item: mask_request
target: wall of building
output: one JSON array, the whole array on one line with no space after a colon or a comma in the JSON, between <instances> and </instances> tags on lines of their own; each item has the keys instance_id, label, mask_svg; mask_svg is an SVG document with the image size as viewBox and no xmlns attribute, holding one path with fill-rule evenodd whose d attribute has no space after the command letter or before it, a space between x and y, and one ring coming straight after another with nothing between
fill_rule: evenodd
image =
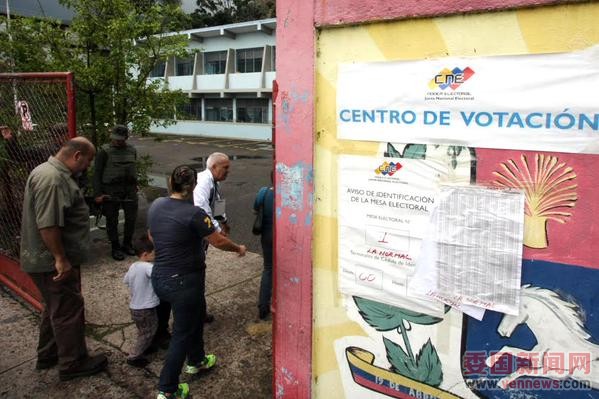
<instances>
[{"instance_id":1,"label":"wall of building","mask_svg":"<svg viewBox=\"0 0 599 399\"><path fill-rule=\"evenodd\" d=\"M476 183L491 183L496 170L513 161L523 169L522 160L545 156L575 172L578 198L567 223L544 220L547 245L535 248L528 246L524 249L522 283L563 299L578 317L576 322L583 330L563 329L552 320L540 331L524 324L510 337L502 337L497 331L502 315L489 311L481 323L454 310L449 311L440 323L429 325L411 324L409 339L416 352L430 342L438 356L443 378L435 383L406 379L391 363L383 338L405 348L405 340L396 332L381 332L370 326L360 314L352 298L339 294L338 277L337 161L340 155L382 156L391 143L401 157L403 143L337 140L336 112L337 72L341 63L423 59L459 56L487 56L569 52L599 45L599 2L539 6L546 2L515 1L391 2L343 0L314 2L313 6L299 7L291 0L277 2L278 27L277 72L280 93L277 102L276 158L277 164L277 222L275 346L275 393L278 398L433 398L438 397L557 398L599 397L598 382L593 371L584 378L593 382L593 388L579 391L568 389L565 375L534 374L526 376L529 380L559 382L552 391L535 386L500 389L496 385L474 386L466 384L468 370L464 362L465 354L484 354L484 359L508 345L523 353L528 350L597 353L599 338L599 316L595 311L599 298L595 288L599 282L597 251L593 245L599 234L593 223L599 193L592 181L599 162L598 156L527 151L472 149L476 162ZM359 385L348 355L348 347L374 354L371 371L377 368L386 370L380 381L396 381L385 390ZM307 344L313 349L308 359L304 352ZM315 81L304 71L315 70ZM484 13L448 15L479 10ZM540 342L545 349L534 348Z\"/></svg>"},{"instance_id":2,"label":"wall of building","mask_svg":"<svg viewBox=\"0 0 599 399\"><path fill-rule=\"evenodd\" d=\"M275 46L276 38L274 33L270 35L260 32L250 33L238 34L234 39L227 37L219 37L207 38L200 42L191 40L189 44L190 49L198 50L207 52L212 51L219 51L229 49L242 49L258 47L262 47L265 45Z\"/></svg>"},{"instance_id":3,"label":"wall of building","mask_svg":"<svg viewBox=\"0 0 599 399\"><path fill-rule=\"evenodd\" d=\"M179 121L177 124L166 127L160 127L154 126L150 131L155 134L167 134L194 137L211 137L268 141L272 141L272 127L267 124L233 123L221 122L194 121Z\"/></svg>"},{"instance_id":4,"label":"wall of building","mask_svg":"<svg viewBox=\"0 0 599 399\"><path fill-rule=\"evenodd\" d=\"M193 30L189 31L190 37L188 46L190 50L201 52L194 57L195 67L195 75L176 76L176 59L170 58L165 69L165 78L169 89L182 91L198 101L202 98L225 98L232 102L234 117L236 113L234 99L261 99L264 103L268 102L267 112L263 114L265 123L249 123L239 122L234 118L229 122L223 122L200 120L185 120L180 116L176 123L167 127L151 126L150 132L156 134L168 134L185 136L229 138L255 140L272 140L272 94L273 82L276 76L271 64L272 50L276 43L275 33L269 31L265 26L264 31L244 32L235 33L241 24L225 25L224 28L230 27L235 37L225 36L210 36L203 31L217 28L199 29L208 36L199 41L193 37ZM235 50L259 48L263 51L262 71L254 72L235 72ZM204 74L202 53L224 51L229 53L227 70L226 74ZM258 29L248 22L246 29ZM267 20L272 24L273 20Z\"/></svg>"}]
</instances>

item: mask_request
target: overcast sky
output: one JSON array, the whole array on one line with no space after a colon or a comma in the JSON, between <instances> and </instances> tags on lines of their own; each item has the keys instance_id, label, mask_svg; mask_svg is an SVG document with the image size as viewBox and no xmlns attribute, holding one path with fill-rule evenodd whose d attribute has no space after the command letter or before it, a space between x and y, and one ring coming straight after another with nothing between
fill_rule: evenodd
<instances>
[{"instance_id":1,"label":"overcast sky","mask_svg":"<svg viewBox=\"0 0 599 399\"><path fill-rule=\"evenodd\" d=\"M56 18L63 21L71 21L73 14L73 12L59 4L58 0L0 0L0 13L6 14L6 3L8 1L11 14L27 16L44 16ZM195 10L196 6L196 0L182 0L181 4L183 11L189 13Z\"/></svg>"},{"instance_id":2,"label":"overcast sky","mask_svg":"<svg viewBox=\"0 0 599 399\"><path fill-rule=\"evenodd\" d=\"M13 14L17 15L28 16L52 17L64 21L71 21L73 14L73 12L59 4L58 0L5 0L0 0L0 12L6 15L6 5L8 1L11 15Z\"/></svg>"}]
</instances>

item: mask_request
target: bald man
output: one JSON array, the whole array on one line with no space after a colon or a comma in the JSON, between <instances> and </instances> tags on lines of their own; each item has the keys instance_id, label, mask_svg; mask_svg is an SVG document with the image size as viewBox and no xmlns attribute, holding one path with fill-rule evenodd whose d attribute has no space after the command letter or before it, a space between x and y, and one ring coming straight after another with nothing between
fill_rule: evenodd
<instances>
[{"instance_id":1,"label":"bald man","mask_svg":"<svg viewBox=\"0 0 599 399\"><path fill-rule=\"evenodd\" d=\"M65 142L57 154L31 171L25 186L21 231L21 243L20 260L22 270L28 273L40 291L44 304L40 326L36 369L49 369L58 363L60 380L65 381L73 378L95 374L105 369L107 365L107 358L103 354L92 356L88 354L85 338L84 313L84 304L81 292L80 266L86 259L89 248L89 210L76 180L89 166L95 155L95 148L90 141L81 136Z\"/></svg>"},{"instance_id":2,"label":"bald man","mask_svg":"<svg viewBox=\"0 0 599 399\"><path fill-rule=\"evenodd\" d=\"M230 171L231 165L229 157L225 153L214 152L207 158L205 170L197 174L197 184L193 192L194 205L202 208L205 212L212 220L212 224L217 231L226 236L229 234L230 229L227 220L225 210L225 201L221 196L219 188L219 182L226 180ZM208 323L214 322L214 316L206 310L204 322ZM203 243L205 252L208 248L208 241L204 240Z\"/></svg>"}]
</instances>

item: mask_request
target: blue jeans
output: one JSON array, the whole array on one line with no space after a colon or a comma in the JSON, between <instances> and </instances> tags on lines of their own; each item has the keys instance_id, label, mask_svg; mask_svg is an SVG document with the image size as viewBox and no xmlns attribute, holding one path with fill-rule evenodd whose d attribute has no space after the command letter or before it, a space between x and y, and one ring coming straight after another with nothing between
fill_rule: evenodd
<instances>
[{"instance_id":1,"label":"blue jeans","mask_svg":"<svg viewBox=\"0 0 599 399\"><path fill-rule=\"evenodd\" d=\"M262 310L270 310L270 305L272 293L272 285L273 245L273 238L272 227L263 231L261 238L261 243L264 261L264 266L260 286L258 307Z\"/></svg>"},{"instance_id":2,"label":"blue jeans","mask_svg":"<svg viewBox=\"0 0 599 399\"><path fill-rule=\"evenodd\" d=\"M205 303L205 270L197 272L181 276L176 275L168 277L152 276L152 282L155 292L161 300L171 304L173 316L173 331L167 355L160 375L159 390L168 393L177 392L180 374L186 358L189 364L197 365L205 358L203 334Z\"/></svg>"}]
</instances>

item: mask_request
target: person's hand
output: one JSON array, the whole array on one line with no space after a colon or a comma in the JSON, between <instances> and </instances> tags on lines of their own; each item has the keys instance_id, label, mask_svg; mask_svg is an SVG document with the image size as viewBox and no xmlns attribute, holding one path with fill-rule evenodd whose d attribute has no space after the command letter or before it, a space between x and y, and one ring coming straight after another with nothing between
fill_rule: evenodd
<instances>
[{"instance_id":1,"label":"person's hand","mask_svg":"<svg viewBox=\"0 0 599 399\"><path fill-rule=\"evenodd\" d=\"M245 256L247 249L245 245L239 245L238 256L241 257Z\"/></svg>"},{"instance_id":2,"label":"person's hand","mask_svg":"<svg viewBox=\"0 0 599 399\"><path fill-rule=\"evenodd\" d=\"M9 140L13 139L13 137L12 132L10 128L2 128L1 131L2 136L5 140Z\"/></svg>"},{"instance_id":3,"label":"person's hand","mask_svg":"<svg viewBox=\"0 0 599 399\"><path fill-rule=\"evenodd\" d=\"M106 200L110 199L110 195L104 194L96 197L95 196L95 200L96 204L100 204L104 202Z\"/></svg>"},{"instance_id":4,"label":"person's hand","mask_svg":"<svg viewBox=\"0 0 599 399\"><path fill-rule=\"evenodd\" d=\"M55 262L55 268L57 272L57 275L52 278L56 282L62 281L68 277L72 271L72 267L68 259L64 258L65 259L56 259Z\"/></svg>"}]
</instances>

